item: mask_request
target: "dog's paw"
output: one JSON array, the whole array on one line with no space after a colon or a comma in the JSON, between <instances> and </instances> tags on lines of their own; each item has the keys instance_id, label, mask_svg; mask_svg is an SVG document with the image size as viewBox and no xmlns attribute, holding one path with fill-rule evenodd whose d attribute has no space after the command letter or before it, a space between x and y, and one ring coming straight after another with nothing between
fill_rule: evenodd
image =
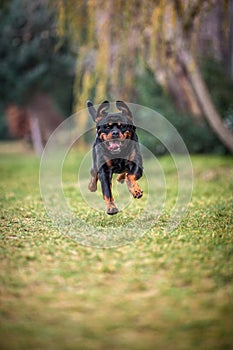
<instances>
[{"instance_id":1,"label":"dog's paw","mask_svg":"<svg viewBox=\"0 0 233 350\"><path fill-rule=\"evenodd\" d=\"M143 195L143 191L136 182L135 182L133 186L131 185L129 188L130 191L134 198L138 199L142 197Z\"/></svg>"},{"instance_id":2,"label":"dog's paw","mask_svg":"<svg viewBox=\"0 0 233 350\"><path fill-rule=\"evenodd\" d=\"M97 190L97 186L96 182L93 182L91 181L88 186L88 188L91 192L95 192Z\"/></svg>"},{"instance_id":3,"label":"dog's paw","mask_svg":"<svg viewBox=\"0 0 233 350\"><path fill-rule=\"evenodd\" d=\"M138 186L135 190L135 187L132 192L134 198L138 199L142 197L143 195L143 190Z\"/></svg>"},{"instance_id":4,"label":"dog's paw","mask_svg":"<svg viewBox=\"0 0 233 350\"><path fill-rule=\"evenodd\" d=\"M118 208L114 205L116 204L111 204L107 206L107 210L106 211L108 215L114 215L118 213Z\"/></svg>"}]
</instances>

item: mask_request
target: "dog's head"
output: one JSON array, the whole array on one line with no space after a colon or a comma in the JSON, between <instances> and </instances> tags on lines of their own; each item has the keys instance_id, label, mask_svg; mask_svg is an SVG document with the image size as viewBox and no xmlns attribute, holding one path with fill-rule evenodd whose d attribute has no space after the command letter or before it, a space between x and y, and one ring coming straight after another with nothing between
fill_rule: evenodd
<instances>
[{"instance_id":1,"label":"dog's head","mask_svg":"<svg viewBox=\"0 0 233 350\"><path fill-rule=\"evenodd\" d=\"M99 141L104 143L105 148L111 153L115 154L121 152L127 145L127 140L132 140L137 141L137 137L135 132L136 128L133 124L133 117L131 112L127 105L122 101L116 101L116 107L121 112L113 113L108 113L110 105L108 101L104 101L98 108L97 111L91 102L87 100L87 105L89 113L94 121L96 122L97 136Z\"/></svg>"}]
</instances>

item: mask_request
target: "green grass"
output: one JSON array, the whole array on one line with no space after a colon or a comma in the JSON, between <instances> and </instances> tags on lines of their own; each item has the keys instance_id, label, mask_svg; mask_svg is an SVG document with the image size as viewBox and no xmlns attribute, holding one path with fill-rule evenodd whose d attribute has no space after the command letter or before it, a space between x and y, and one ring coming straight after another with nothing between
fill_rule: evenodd
<instances>
[{"instance_id":1,"label":"green grass","mask_svg":"<svg viewBox=\"0 0 233 350\"><path fill-rule=\"evenodd\" d=\"M166 204L158 220L142 238L117 248L105 249L80 245L67 234L62 234L46 214L39 190L39 160L31 154L0 145L1 181L0 188L1 204L0 329L0 349L79 349L122 350L179 349L212 350L233 348L232 303L233 247L232 243L233 175L233 162L231 157L205 156L193 156L194 184L192 201L186 214L179 226L172 233L163 230L169 219L169 211L174 202L176 194L172 184L176 181L176 174L167 156L159 160L165 172L168 191ZM85 230L86 224L112 228L122 225L127 231L127 222L133 223L144 202L135 201L114 217L109 217L103 212L91 209L76 191L77 165L83 158L79 155L69 160L64 168L64 191L75 214L81 218L81 229ZM142 225L153 218L153 207L149 216L142 211ZM153 190L160 197L161 191L155 180ZM145 191L146 199L146 178L140 181ZM119 205L122 199L116 198Z\"/></svg>"}]
</instances>

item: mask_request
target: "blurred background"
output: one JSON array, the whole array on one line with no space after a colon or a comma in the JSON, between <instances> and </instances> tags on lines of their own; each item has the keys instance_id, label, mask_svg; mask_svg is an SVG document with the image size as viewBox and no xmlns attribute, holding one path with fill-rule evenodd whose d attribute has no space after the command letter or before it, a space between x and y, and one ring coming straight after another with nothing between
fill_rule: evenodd
<instances>
[{"instance_id":1,"label":"blurred background","mask_svg":"<svg viewBox=\"0 0 233 350\"><path fill-rule=\"evenodd\" d=\"M23 140L40 155L50 134L63 120L72 114L85 108L87 98L97 104L107 99L114 101L120 99L152 108L166 117L177 129L187 146L190 153L216 153L220 154L233 153L233 0L149 0L145 1L99 0L2 0L0 4L0 140ZM86 112L79 117L77 128L84 130L91 121ZM166 149L157 147L154 152L158 154L166 153ZM152 138L150 148L154 147Z\"/></svg>"}]
</instances>

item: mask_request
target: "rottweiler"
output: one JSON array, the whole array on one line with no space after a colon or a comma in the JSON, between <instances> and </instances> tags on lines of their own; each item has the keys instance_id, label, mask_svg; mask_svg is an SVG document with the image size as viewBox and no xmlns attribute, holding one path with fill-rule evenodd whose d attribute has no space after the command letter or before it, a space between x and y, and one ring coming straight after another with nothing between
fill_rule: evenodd
<instances>
[{"instance_id":1,"label":"rottweiler","mask_svg":"<svg viewBox=\"0 0 233 350\"><path fill-rule=\"evenodd\" d=\"M130 193L136 198L142 197L143 193L142 189L138 185L137 180L142 176L143 172L142 158L139 147L138 138L136 132L136 128L133 122L133 116L128 106L122 101L116 101L116 107L121 112L111 113L108 112L110 105L108 101L104 101L96 110L91 101L87 100L87 106L89 113L96 125L96 137L92 149L92 158L91 179L88 187L91 192L97 191L97 181L100 180L103 195L106 205L106 212L110 215L118 214L118 209L115 204L112 194L112 179L113 173L118 174L117 179L120 183L126 182Z\"/></svg>"}]
</instances>

